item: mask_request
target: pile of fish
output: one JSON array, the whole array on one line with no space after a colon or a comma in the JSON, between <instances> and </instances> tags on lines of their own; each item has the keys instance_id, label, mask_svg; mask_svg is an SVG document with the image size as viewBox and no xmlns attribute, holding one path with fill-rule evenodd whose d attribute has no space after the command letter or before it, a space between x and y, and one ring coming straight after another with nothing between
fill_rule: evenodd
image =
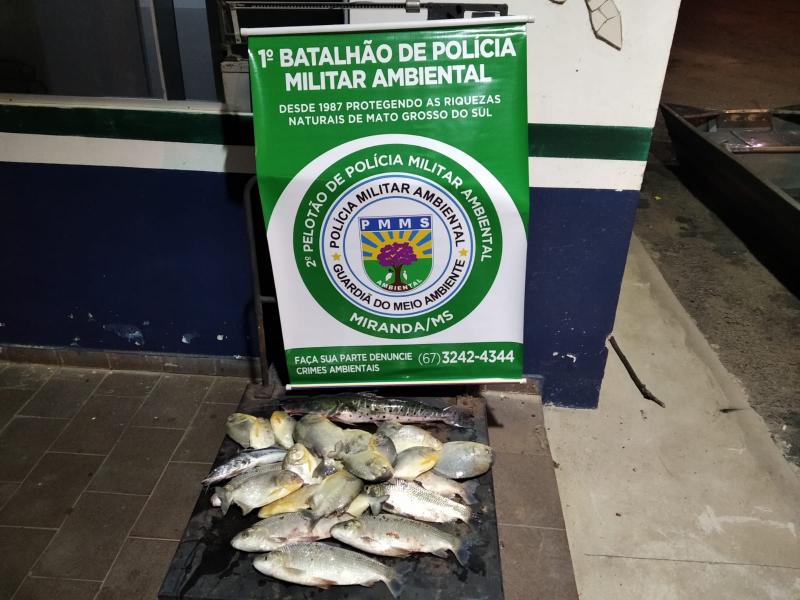
<instances>
[{"instance_id":1,"label":"pile of fish","mask_svg":"<svg viewBox=\"0 0 800 600\"><path fill-rule=\"evenodd\" d=\"M217 484L210 501L225 514L236 504L245 515L257 509L261 520L232 538L231 545L239 551L265 553L254 557L254 567L260 572L290 583L326 588L337 585L371 585L382 581L396 597L402 586L402 573L361 553L318 541L330 538L370 555L401 557L423 552L446 558L450 552L463 565L468 560L468 542L428 523L471 522L477 481L466 481L489 471L494 457L491 448L481 443L458 441L444 443L415 423L442 422L457 427L469 426L469 415L454 407L440 409L409 400L388 400L369 395L338 396L288 401L267 419L236 412L226 419L227 434L246 450L214 469L202 483L207 486ZM380 424L375 433L353 427L341 427L333 421L353 425L372 423Z\"/></svg>"}]
</instances>

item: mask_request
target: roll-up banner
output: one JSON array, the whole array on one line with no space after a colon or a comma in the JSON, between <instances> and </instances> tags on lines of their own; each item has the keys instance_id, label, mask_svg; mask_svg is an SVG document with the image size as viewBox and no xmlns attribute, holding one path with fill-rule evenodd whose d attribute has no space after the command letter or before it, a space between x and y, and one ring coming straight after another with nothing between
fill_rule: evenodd
<instances>
[{"instance_id":1,"label":"roll-up banner","mask_svg":"<svg viewBox=\"0 0 800 600\"><path fill-rule=\"evenodd\" d=\"M517 381L521 379L525 268L529 204L526 81L526 18L500 17L405 23L242 30L248 37L258 185L262 202L291 387Z\"/></svg>"}]
</instances>

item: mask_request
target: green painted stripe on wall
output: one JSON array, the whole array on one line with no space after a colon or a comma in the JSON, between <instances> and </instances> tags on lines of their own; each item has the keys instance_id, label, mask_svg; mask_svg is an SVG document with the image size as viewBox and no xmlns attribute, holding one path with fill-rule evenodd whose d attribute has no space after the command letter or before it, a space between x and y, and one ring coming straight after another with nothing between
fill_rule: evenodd
<instances>
[{"instance_id":1,"label":"green painted stripe on wall","mask_svg":"<svg viewBox=\"0 0 800 600\"><path fill-rule=\"evenodd\" d=\"M571 158L647 161L652 132L651 128L623 126L604 126L561 124L529 124L529 157Z\"/></svg>"},{"instance_id":2,"label":"green painted stripe on wall","mask_svg":"<svg viewBox=\"0 0 800 600\"><path fill-rule=\"evenodd\" d=\"M88 107L32 106L0 104L0 132L57 135L158 141L252 146L254 142L251 115L245 115ZM608 159L646 161L649 149L652 129L640 127L557 124L529 124L529 157Z\"/></svg>"},{"instance_id":3,"label":"green painted stripe on wall","mask_svg":"<svg viewBox=\"0 0 800 600\"><path fill-rule=\"evenodd\" d=\"M107 108L0 105L0 132L57 135L158 141L252 146L254 142L251 116L245 115Z\"/></svg>"}]
</instances>

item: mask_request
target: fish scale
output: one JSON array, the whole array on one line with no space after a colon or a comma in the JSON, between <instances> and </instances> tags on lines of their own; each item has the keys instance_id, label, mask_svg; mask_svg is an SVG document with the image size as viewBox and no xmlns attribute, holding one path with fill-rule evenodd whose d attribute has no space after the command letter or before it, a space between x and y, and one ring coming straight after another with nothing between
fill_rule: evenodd
<instances>
[{"instance_id":1,"label":"fish scale","mask_svg":"<svg viewBox=\"0 0 800 600\"><path fill-rule=\"evenodd\" d=\"M305 400L294 400L283 404L283 410L289 414L315 414L322 415L334 420L351 424L361 423L390 421L408 423L418 423L440 421L456 427L471 427L471 413L453 405L442 409L408 399L380 398L365 394L355 395L342 394L328 397L317 397Z\"/></svg>"},{"instance_id":2,"label":"fish scale","mask_svg":"<svg viewBox=\"0 0 800 600\"><path fill-rule=\"evenodd\" d=\"M390 483L371 485L366 487L366 493L374 497L385 498L384 507L390 512L422 521L444 523L459 520L466 523L470 520L472 512L470 508L424 488L417 483L403 480L396 480Z\"/></svg>"}]
</instances>

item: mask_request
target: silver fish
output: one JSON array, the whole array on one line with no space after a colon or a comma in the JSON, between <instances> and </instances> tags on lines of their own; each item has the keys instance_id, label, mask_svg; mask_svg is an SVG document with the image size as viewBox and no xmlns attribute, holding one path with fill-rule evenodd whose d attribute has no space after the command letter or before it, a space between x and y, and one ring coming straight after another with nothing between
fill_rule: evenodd
<instances>
[{"instance_id":1,"label":"silver fish","mask_svg":"<svg viewBox=\"0 0 800 600\"><path fill-rule=\"evenodd\" d=\"M234 413L229 415L226 421L226 434L243 447L248 448L261 449L271 447L275 442L275 437L269 420L242 413Z\"/></svg>"},{"instance_id":2,"label":"silver fish","mask_svg":"<svg viewBox=\"0 0 800 600\"><path fill-rule=\"evenodd\" d=\"M394 515L382 514L374 516L367 515L335 525L329 532L334 539L360 550L373 554L384 556L404 557L414 553L429 553L441 557L446 557L448 551L453 553L460 564L465 565L469 557L469 552L465 543L459 538L430 525Z\"/></svg>"},{"instance_id":3,"label":"silver fish","mask_svg":"<svg viewBox=\"0 0 800 600\"><path fill-rule=\"evenodd\" d=\"M416 482L420 483L424 488L451 499L457 496L461 498L469 504L474 504L478 502L475 492L478 486L477 480L473 480L462 483L439 475L433 471L428 471L415 478Z\"/></svg>"},{"instance_id":4,"label":"silver fish","mask_svg":"<svg viewBox=\"0 0 800 600\"><path fill-rule=\"evenodd\" d=\"M409 448L414 447L428 447L439 451L442 447L443 443L430 433L422 428L412 425L406 425L399 423L392 422L383 424L378 428L378 432L386 435L391 439L394 444L396 451L400 453Z\"/></svg>"},{"instance_id":5,"label":"silver fish","mask_svg":"<svg viewBox=\"0 0 800 600\"><path fill-rule=\"evenodd\" d=\"M359 452L367 449L369 443L373 436L369 432L358 429L344 429L342 442L338 450L338 454L347 454Z\"/></svg>"},{"instance_id":6,"label":"silver fish","mask_svg":"<svg viewBox=\"0 0 800 600\"><path fill-rule=\"evenodd\" d=\"M223 488L230 491L234 489L252 477L264 474L265 473L279 471L283 469L281 463L274 463L270 464L266 464L258 465L231 479ZM214 492L211 497L211 505L217 507L221 506L222 502L218 494Z\"/></svg>"},{"instance_id":7,"label":"silver fish","mask_svg":"<svg viewBox=\"0 0 800 600\"><path fill-rule=\"evenodd\" d=\"M439 457L439 451L426 447L413 447L400 452L397 456L394 466L394 478L401 479L413 480L419 475L432 469L436 463Z\"/></svg>"},{"instance_id":8,"label":"silver fish","mask_svg":"<svg viewBox=\"0 0 800 600\"><path fill-rule=\"evenodd\" d=\"M258 513L258 518L265 518L285 513L293 513L310 508L309 503L310 498L316 490L319 485L305 485L284 497L262 507Z\"/></svg>"},{"instance_id":9,"label":"silver fish","mask_svg":"<svg viewBox=\"0 0 800 600\"><path fill-rule=\"evenodd\" d=\"M472 427L472 413L454 405L442 409L427 405L414 400L383 398L373 394L344 394L322 397L316 397L303 400L295 399L282 405L283 410L290 414L316 414L328 417L333 420L350 424L387 421L409 423L440 421L458 427Z\"/></svg>"},{"instance_id":10,"label":"silver fish","mask_svg":"<svg viewBox=\"0 0 800 600\"><path fill-rule=\"evenodd\" d=\"M315 522L311 515L301 512L295 512L271 516L260 521L251 527L239 533L231 540L231 544L235 549L247 552L268 552L289 544L313 541L329 538L331 528L336 525L352 518L351 514L321 519Z\"/></svg>"},{"instance_id":11,"label":"silver fish","mask_svg":"<svg viewBox=\"0 0 800 600\"><path fill-rule=\"evenodd\" d=\"M284 449L270 448L264 449L245 452L241 452L226 462L213 469L209 475L201 482L205 485L210 485L236 476L258 465L277 463L282 461L287 453Z\"/></svg>"},{"instance_id":12,"label":"silver fish","mask_svg":"<svg viewBox=\"0 0 800 600\"><path fill-rule=\"evenodd\" d=\"M360 553L317 542L289 545L264 555L257 556L254 561L254 567L261 573L292 583L323 588L339 585L355 585L370 586L379 581L385 583L395 598L399 596L402 590L402 582L395 570Z\"/></svg>"},{"instance_id":13,"label":"silver fish","mask_svg":"<svg viewBox=\"0 0 800 600\"><path fill-rule=\"evenodd\" d=\"M289 415L282 411L274 411L270 417L270 422L278 445L288 450L294 443L293 435L296 425L296 421Z\"/></svg>"},{"instance_id":14,"label":"silver fish","mask_svg":"<svg viewBox=\"0 0 800 600\"><path fill-rule=\"evenodd\" d=\"M472 513L470 508L426 489L414 482L403 480L395 480L388 483L368 485L365 489L366 494L384 500L383 507L390 512L422 521L442 523L453 522L458 520L468 523Z\"/></svg>"},{"instance_id":15,"label":"silver fish","mask_svg":"<svg viewBox=\"0 0 800 600\"><path fill-rule=\"evenodd\" d=\"M434 468L436 473L452 479L465 479L479 476L487 472L491 467L493 460L493 451L489 446L476 442L457 441L448 442L443 445L439 459Z\"/></svg>"},{"instance_id":16,"label":"silver fish","mask_svg":"<svg viewBox=\"0 0 800 600\"><path fill-rule=\"evenodd\" d=\"M321 458L326 458L332 456L340 448L344 438L342 429L334 424L322 415L314 414L307 414L297 423L294 436L296 442L303 444Z\"/></svg>"},{"instance_id":17,"label":"silver fish","mask_svg":"<svg viewBox=\"0 0 800 600\"><path fill-rule=\"evenodd\" d=\"M362 451L342 456L341 459L345 467L350 473L363 480L369 482L382 482L390 479L393 475L392 463L381 452L368 448Z\"/></svg>"},{"instance_id":18,"label":"silver fish","mask_svg":"<svg viewBox=\"0 0 800 600\"><path fill-rule=\"evenodd\" d=\"M296 473L303 479L304 483L310 484L315 483L319 483L322 479L315 476L315 472L321 461L309 451L303 444L297 443L290 448L283 460L283 468Z\"/></svg>"},{"instance_id":19,"label":"silver fish","mask_svg":"<svg viewBox=\"0 0 800 600\"><path fill-rule=\"evenodd\" d=\"M224 488L217 488L215 491L221 501L222 514L226 514L232 504L236 504L242 509L242 513L246 515L254 509L264 506L292 493L303 485L302 479L293 472L283 470L264 474L249 478L245 482L231 490Z\"/></svg>"},{"instance_id":20,"label":"silver fish","mask_svg":"<svg viewBox=\"0 0 800 600\"><path fill-rule=\"evenodd\" d=\"M320 518L341 510L348 506L353 499L362 491L363 482L346 471L342 470L327 477L318 487L315 492L309 499L311 514L316 518Z\"/></svg>"}]
</instances>

